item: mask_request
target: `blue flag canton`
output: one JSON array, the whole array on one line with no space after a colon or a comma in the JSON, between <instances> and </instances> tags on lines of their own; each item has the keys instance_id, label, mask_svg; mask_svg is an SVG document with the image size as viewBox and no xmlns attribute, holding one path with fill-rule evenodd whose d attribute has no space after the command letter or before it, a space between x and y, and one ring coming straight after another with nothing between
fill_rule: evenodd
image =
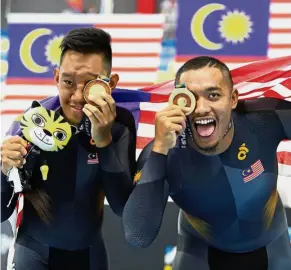
<instances>
[{"instance_id":1,"label":"blue flag canton","mask_svg":"<svg viewBox=\"0 0 291 270\"><path fill-rule=\"evenodd\" d=\"M224 0L219 3L215 3L208 0L203 1L193 1L190 6L187 0L179 0L179 16L177 30L177 55L198 55L205 54L209 55L234 56L266 56L268 48L269 18L269 14L270 0L257 0L252 5L247 1L240 1Z\"/></svg>"},{"instance_id":2,"label":"blue flag canton","mask_svg":"<svg viewBox=\"0 0 291 270\"><path fill-rule=\"evenodd\" d=\"M8 77L23 78L52 79L53 69L59 65L60 56L61 52L60 47L63 38L67 33L67 32L75 28L94 26L89 24L81 24L83 25L75 24L9 24L8 29L9 36L11 47L10 45L9 61L10 65L8 75Z\"/></svg>"}]
</instances>

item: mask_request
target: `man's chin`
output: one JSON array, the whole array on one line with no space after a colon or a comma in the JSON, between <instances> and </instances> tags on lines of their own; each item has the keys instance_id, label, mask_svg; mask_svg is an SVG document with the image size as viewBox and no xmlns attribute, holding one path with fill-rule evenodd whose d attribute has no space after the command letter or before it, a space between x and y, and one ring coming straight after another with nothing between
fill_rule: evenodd
<instances>
[{"instance_id":1,"label":"man's chin","mask_svg":"<svg viewBox=\"0 0 291 270\"><path fill-rule=\"evenodd\" d=\"M84 116L84 113L83 112L79 113L81 112L74 112L76 113L71 113L67 119L68 120L70 124L75 125L79 125L81 122Z\"/></svg>"},{"instance_id":2,"label":"man's chin","mask_svg":"<svg viewBox=\"0 0 291 270\"><path fill-rule=\"evenodd\" d=\"M84 115L83 111L82 113L80 113L75 111L69 110L64 110L64 108L61 112L62 115L66 120L69 124L74 125L76 126L80 124Z\"/></svg>"},{"instance_id":3,"label":"man's chin","mask_svg":"<svg viewBox=\"0 0 291 270\"><path fill-rule=\"evenodd\" d=\"M194 139L195 144L201 152L202 152L206 154L215 154L217 150L219 143L219 141L218 140L212 141L214 142L210 142L204 143L202 142L198 139Z\"/></svg>"},{"instance_id":4,"label":"man's chin","mask_svg":"<svg viewBox=\"0 0 291 270\"><path fill-rule=\"evenodd\" d=\"M76 126L80 124L82 120L82 117L81 120L78 116L78 118L74 117L66 117L66 120L70 123L68 124L75 125Z\"/></svg>"}]
</instances>

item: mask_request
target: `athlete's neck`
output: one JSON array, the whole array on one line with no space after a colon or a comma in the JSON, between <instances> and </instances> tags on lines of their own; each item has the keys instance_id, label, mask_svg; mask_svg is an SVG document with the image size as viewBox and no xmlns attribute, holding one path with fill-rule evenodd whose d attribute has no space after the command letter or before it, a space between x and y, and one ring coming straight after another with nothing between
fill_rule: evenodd
<instances>
[{"instance_id":1,"label":"athlete's neck","mask_svg":"<svg viewBox=\"0 0 291 270\"><path fill-rule=\"evenodd\" d=\"M232 118L231 120L231 126L227 133L225 135L220 141L217 147L217 151L214 153L217 155L222 153L226 151L227 151L231 144L234 136L234 124Z\"/></svg>"}]
</instances>

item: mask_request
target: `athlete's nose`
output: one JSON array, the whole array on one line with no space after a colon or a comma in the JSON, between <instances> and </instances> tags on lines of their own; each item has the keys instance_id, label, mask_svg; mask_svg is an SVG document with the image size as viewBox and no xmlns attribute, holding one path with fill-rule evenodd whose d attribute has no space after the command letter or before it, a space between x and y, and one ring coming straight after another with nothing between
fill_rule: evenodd
<instances>
[{"instance_id":1,"label":"athlete's nose","mask_svg":"<svg viewBox=\"0 0 291 270\"><path fill-rule=\"evenodd\" d=\"M44 133L48 136L52 136L52 135L47 129L43 129Z\"/></svg>"},{"instance_id":2,"label":"athlete's nose","mask_svg":"<svg viewBox=\"0 0 291 270\"><path fill-rule=\"evenodd\" d=\"M72 97L72 99L74 102L74 104L85 104L85 101L83 93L84 86L82 85L78 85L78 86Z\"/></svg>"},{"instance_id":3,"label":"athlete's nose","mask_svg":"<svg viewBox=\"0 0 291 270\"><path fill-rule=\"evenodd\" d=\"M210 111L211 113L211 109L209 105L208 101L202 98L198 98L196 102L195 114L198 115L207 115Z\"/></svg>"}]
</instances>

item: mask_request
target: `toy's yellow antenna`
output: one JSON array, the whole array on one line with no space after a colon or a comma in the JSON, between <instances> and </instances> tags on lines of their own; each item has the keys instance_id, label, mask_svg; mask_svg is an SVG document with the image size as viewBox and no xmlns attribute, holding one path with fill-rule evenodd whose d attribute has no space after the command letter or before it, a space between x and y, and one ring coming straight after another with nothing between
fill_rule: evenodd
<instances>
[{"instance_id":1,"label":"toy's yellow antenna","mask_svg":"<svg viewBox=\"0 0 291 270\"><path fill-rule=\"evenodd\" d=\"M48 174L49 170L49 168L46 161L44 163L40 168L40 169L42 176L43 180L46 181L47 179Z\"/></svg>"}]
</instances>

